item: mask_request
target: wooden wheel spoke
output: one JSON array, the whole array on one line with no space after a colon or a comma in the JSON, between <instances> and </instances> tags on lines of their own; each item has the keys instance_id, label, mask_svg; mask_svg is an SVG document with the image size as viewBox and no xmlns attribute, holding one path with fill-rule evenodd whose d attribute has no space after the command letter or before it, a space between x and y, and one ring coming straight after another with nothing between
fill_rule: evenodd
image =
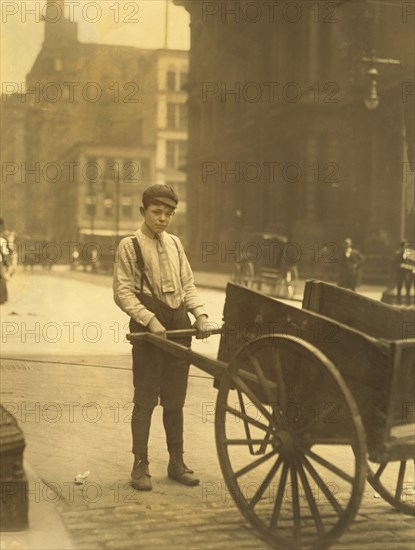
<instances>
[{"instance_id":1,"label":"wooden wheel spoke","mask_svg":"<svg viewBox=\"0 0 415 550\"><path fill-rule=\"evenodd\" d=\"M256 374L263 388L268 401L272 403L275 397L265 376L261 366L257 358L252 353L248 357L249 361L254 368Z\"/></svg>"},{"instance_id":2,"label":"wooden wheel spoke","mask_svg":"<svg viewBox=\"0 0 415 550\"><path fill-rule=\"evenodd\" d=\"M301 465L301 461L297 461L297 466L302 485L304 487L306 498L316 526L319 536L323 535L325 531L324 528L319 511L309 483L302 464Z\"/></svg>"},{"instance_id":3,"label":"wooden wheel spoke","mask_svg":"<svg viewBox=\"0 0 415 550\"><path fill-rule=\"evenodd\" d=\"M256 374L264 390L267 402L271 407L274 415L275 412L277 416L275 420L280 426L284 425L284 419L283 412L279 403L275 401L275 393L273 390L274 383L266 378L263 371L261 366L257 358L252 354L248 356L248 359L254 368ZM278 383L277 386L278 389Z\"/></svg>"},{"instance_id":4,"label":"wooden wheel spoke","mask_svg":"<svg viewBox=\"0 0 415 550\"><path fill-rule=\"evenodd\" d=\"M272 529L276 528L278 523L284 492L288 471L288 464L284 463L278 488L277 496L275 502L271 519L270 528Z\"/></svg>"},{"instance_id":5,"label":"wooden wheel spoke","mask_svg":"<svg viewBox=\"0 0 415 550\"><path fill-rule=\"evenodd\" d=\"M340 517L344 511L342 507L339 503L336 498L333 494L328 488L324 481L304 455L301 459L304 465L304 466L309 472L311 476L326 497L328 501L332 506Z\"/></svg>"},{"instance_id":6,"label":"wooden wheel spoke","mask_svg":"<svg viewBox=\"0 0 415 550\"><path fill-rule=\"evenodd\" d=\"M396 489L395 496L396 499L400 500L402 493L403 484L406 466L406 461L402 461L400 464L397 483Z\"/></svg>"},{"instance_id":7,"label":"wooden wheel spoke","mask_svg":"<svg viewBox=\"0 0 415 550\"><path fill-rule=\"evenodd\" d=\"M271 355L272 363L275 368L277 383L277 390L279 398L279 401L283 410L285 411L287 406L287 395L281 362L280 351L272 347L271 350Z\"/></svg>"},{"instance_id":8,"label":"wooden wheel spoke","mask_svg":"<svg viewBox=\"0 0 415 550\"><path fill-rule=\"evenodd\" d=\"M386 462L385 462L381 464L374 475L374 479L377 480L379 480L382 474L386 468L386 467L388 463Z\"/></svg>"},{"instance_id":9,"label":"wooden wheel spoke","mask_svg":"<svg viewBox=\"0 0 415 550\"><path fill-rule=\"evenodd\" d=\"M252 509L257 503L261 498L263 494L268 487L272 479L276 474L282 462L282 458L280 455L267 475L255 494L252 498L249 503L249 507Z\"/></svg>"},{"instance_id":10,"label":"wooden wheel spoke","mask_svg":"<svg viewBox=\"0 0 415 550\"><path fill-rule=\"evenodd\" d=\"M247 465L239 470L234 474L234 478L237 478L245 474L264 463L265 462L270 458L276 454L275 450L270 451L270 452L256 460Z\"/></svg>"},{"instance_id":11,"label":"wooden wheel spoke","mask_svg":"<svg viewBox=\"0 0 415 550\"><path fill-rule=\"evenodd\" d=\"M231 414L251 424L259 429L264 431L270 434L273 432L272 428L251 417L245 413L239 411L228 405L226 405L225 410Z\"/></svg>"},{"instance_id":12,"label":"wooden wheel spoke","mask_svg":"<svg viewBox=\"0 0 415 550\"><path fill-rule=\"evenodd\" d=\"M242 414L246 416L246 410L244 401L242 393L238 388L237 393L240 406ZM249 423L243 417L243 423L245 434L248 439L252 439L252 437ZM261 445L260 450L262 455L266 448L267 442L269 438L269 432L266 435L266 441ZM249 450L250 454L257 454L254 449L253 444L249 444Z\"/></svg>"},{"instance_id":13,"label":"wooden wheel spoke","mask_svg":"<svg viewBox=\"0 0 415 550\"><path fill-rule=\"evenodd\" d=\"M272 424L273 420L271 415L263 405L259 399L249 387L242 380L239 376L235 374L232 378L236 386L244 392L251 401L270 423Z\"/></svg>"},{"instance_id":14,"label":"wooden wheel spoke","mask_svg":"<svg viewBox=\"0 0 415 550\"><path fill-rule=\"evenodd\" d=\"M353 478L348 474L333 464L329 462L315 453L309 450L304 452L311 458L312 458L321 465L323 466L343 479L347 481L351 484L353 484Z\"/></svg>"},{"instance_id":15,"label":"wooden wheel spoke","mask_svg":"<svg viewBox=\"0 0 415 550\"><path fill-rule=\"evenodd\" d=\"M264 439L241 438L240 438L237 438L233 439L224 439L224 444L229 445L249 445L247 446L258 444L256 445L261 445L264 441Z\"/></svg>"},{"instance_id":16,"label":"wooden wheel spoke","mask_svg":"<svg viewBox=\"0 0 415 550\"><path fill-rule=\"evenodd\" d=\"M298 486L298 482L296 470L294 462L290 464L290 468L292 491L292 502L294 525L294 537L295 541L298 541L301 535L301 520L300 507Z\"/></svg>"}]
</instances>

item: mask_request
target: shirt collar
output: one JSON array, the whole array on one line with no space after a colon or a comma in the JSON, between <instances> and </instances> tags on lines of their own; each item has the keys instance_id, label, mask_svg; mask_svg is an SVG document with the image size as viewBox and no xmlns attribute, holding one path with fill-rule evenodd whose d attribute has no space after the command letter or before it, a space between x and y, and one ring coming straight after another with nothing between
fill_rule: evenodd
<instances>
[{"instance_id":1,"label":"shirt collar","mask_svg":"<svg viewBox=\"0 0 415 550\"><path fill-rule=\"evenodd\" d=\"M143 223L140 228L141 232L146 236L151 239L159 239L157 238L163 239L164 231L162 234L158 234L151 230L149 226L144 222Z\"/></svg>"}]
</instances>

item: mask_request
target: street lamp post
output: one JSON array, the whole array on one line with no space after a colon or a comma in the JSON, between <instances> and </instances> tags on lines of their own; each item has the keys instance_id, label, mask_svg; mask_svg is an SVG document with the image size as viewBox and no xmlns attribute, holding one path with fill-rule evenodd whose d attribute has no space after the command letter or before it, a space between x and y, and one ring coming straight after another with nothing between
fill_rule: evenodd
<instances>
[{"instance_id":1,"label":"street lamp post","mask_svg":"<svg viewBox=\"0 0 415 550\"><path fill-rule=\"evenodd\" d=\"M390 65L401 66L401 61L396 59L388 58L380 58L375 56L375 52L372 52L372 56L368 57L363 57L362 60L365 63L371 65L367 72L367 75L369 79L369 88L368 93L365 98L365 103L366 107L370 110L375 110L379 106L380 100L377 90L379 72L375 65Z\"/></svg>"},{"instance_id":2,"label":"street lamp post","mask_svg":"<svg viewBox=\"0 0 415 550\"><path fill-rule=\"evenodd\" d=\"M370 111L375 111L378 107L380 103L380 98L378 94L378 86L379 72L377 66L393 66L402 67L401 61L397 59L376 57L374 50L371 56L361 58L362 62L370 66L367 71L368 83L368 89L364 101L366 108ZM377 168L377 161L376 154L377 150L378 136L376 130L376 122L373 118L371 126L371 150L370 154L371 158L371 175L372 199L377 196L377 190L375 187L375 176ZM401 188L401 206L400 241L404 236L404 225L405 227L404 217L405 209L403 188ZM401 127L403 159L405 154L404 150L405 142L405 123L403 111L403 105L401 105ZM371 215L369 223L376 224L377 216L377 210L372 203Z\"/></svg>"}]
</instances>

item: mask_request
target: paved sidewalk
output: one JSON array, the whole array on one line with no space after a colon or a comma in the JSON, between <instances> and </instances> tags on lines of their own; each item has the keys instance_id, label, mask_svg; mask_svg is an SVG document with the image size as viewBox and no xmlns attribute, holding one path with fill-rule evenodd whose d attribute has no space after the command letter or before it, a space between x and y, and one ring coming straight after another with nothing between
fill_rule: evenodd
<instances>
[{"instance_id":1,"label":"paved sidewalk","mask_svg":"<svg viewBox=\"0 0 415 550\"><path fill-rule=\"evenodd\" d=\"M37 475L30 465L25 461L24 468L28 481L28 494L21 497L29 499L29 525L27 529L22 531L8 532L0 532L0 546L1 550L74 550L75 546L72 542L67 530L66 530L59 513L56 503L59 500L56 495Z\"/></svg>"}]
</instances>

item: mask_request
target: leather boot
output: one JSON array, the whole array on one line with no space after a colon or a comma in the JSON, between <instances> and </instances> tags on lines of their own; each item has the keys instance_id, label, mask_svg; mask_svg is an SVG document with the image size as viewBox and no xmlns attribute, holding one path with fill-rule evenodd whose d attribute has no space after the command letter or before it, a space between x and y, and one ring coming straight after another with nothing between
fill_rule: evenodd
<instances>
[{"instance_id":1,"label":"leather boot","mask_svg":"<svg viewBox=\"0 0 415 550\"><path fill-rule=\"evenodd\" d=\"M194 471L187 467L183 461L182 453L176 453L172 452L174 453L170 453L170 458L167 471L168 473L168 477L188 486L195 486L199 484L199 479L193 475Z\"/></svg>"},{"instance_id":2,"label":"leather boot","mask_svg":"<svg viewBox=\"0 0 415 550\"><path fill-rule=\"evenodd\" d=\"M147 459L139 456L135 455L135 458L131 475L131 483L133 487L137 490L142 491L151 491L152 489L151 477L149 473L149 463Z\"/></svg>"}]
</instances>

